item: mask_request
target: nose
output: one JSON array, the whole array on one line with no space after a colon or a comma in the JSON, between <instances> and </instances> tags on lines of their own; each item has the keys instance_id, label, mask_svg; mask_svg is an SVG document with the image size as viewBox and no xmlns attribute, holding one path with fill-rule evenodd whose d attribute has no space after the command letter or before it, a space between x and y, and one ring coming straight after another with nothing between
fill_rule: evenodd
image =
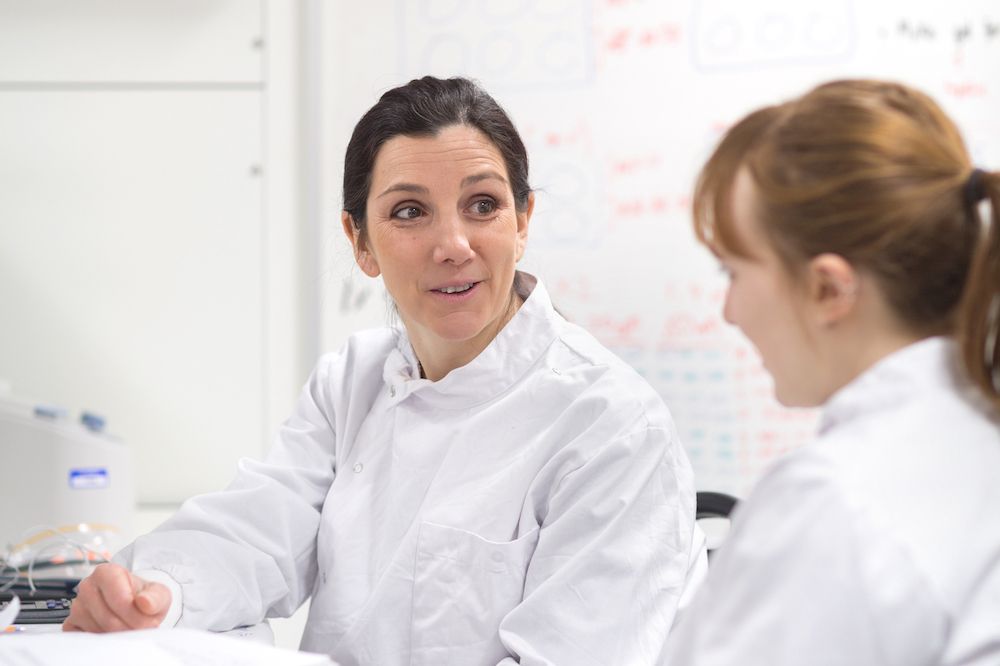
<instances>
[{"instance_id":1,"label":"nose","mask_svg":"<svg viewBox=\"0 0 1000 666\"><path fill-rule=\"evenodd\" d=\"M470 241L470 229L460 215L456 213L451 215L443 217L436 222L436 235L434 247L434 261L438 263L450 263L456 265L461 265L472 259L474 254Z\"/></svg>"}]
</instances>

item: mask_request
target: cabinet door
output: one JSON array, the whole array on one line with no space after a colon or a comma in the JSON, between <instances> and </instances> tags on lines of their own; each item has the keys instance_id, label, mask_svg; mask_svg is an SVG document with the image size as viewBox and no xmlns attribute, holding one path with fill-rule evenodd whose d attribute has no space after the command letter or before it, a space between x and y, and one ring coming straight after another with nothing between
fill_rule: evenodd
<instances>
[{"instance_id":1,"label":"cabinet door","mask_svg":"<svg viewBox=\"0 0 1000 666\"><path fill-rule=\"evenodd\" d=\"M147 84L152 83L259 84L261 77L262 3L249 0L15 0L0 0L0 83L64 83Z\"/></svg>"},{"instance_id":2,"label":"cabinet door","mask_svg":"<svg viewBox=\"0 0 1000 666\"><path fill-rule=\"evenodd\" d=\"M0 327L0 376L10 381L16 395L63 404L72 410L90 409L107 417L109 431L121 437L133 452L140 501L170 502L226 484L240 455L260 455L264 447L266 258L261 200L261 92L250 90L82 90L0 91L0 289L3 323Z\"/></svg>"}]
</instances>

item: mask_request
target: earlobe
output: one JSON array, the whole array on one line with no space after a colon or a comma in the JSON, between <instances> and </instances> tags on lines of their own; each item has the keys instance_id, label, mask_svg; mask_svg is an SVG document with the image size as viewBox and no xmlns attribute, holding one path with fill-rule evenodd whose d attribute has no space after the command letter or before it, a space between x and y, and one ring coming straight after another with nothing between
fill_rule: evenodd
<instances>
[{"instance_id":1,"label":"earlobe","mask_svg":"<svg viewBox=\"0 0 1000 666\"><path fill-rule=\"evenodd\" d=\"M851 313L856 307L859 285L859 275L852 265L840 255L825 253L813 258L809 263L809 288L810 298L818 315L819 323L827 327L836 325Z\"/></svg>"},{"instance_id":2,"label":"earlobe","mask_svg":"<svg viewBox=\"0 0 1000 666\"><path fill-rule=\"evenodd\" d=\"M342 211L342 226L345 234L351 243L356 262L363 272L370 277L376 277L381 273L377 262L375 258L366 246L366 243L362 241L360 231L353 218L347 211Z\"/></svg>"},{"instance_id":3,"label":"earlobe","mask_svg":"<svg viewBox=\"0 0 1000 666\"><path fill-rule=\"evenodd\" d=\"M522 257L526 248L529 226L535 202L535 196L532 191L528 196L527 205L525 211L517 213L517 253L516 257L519 262Z\"/></svg>"},{"instance_id":4,"label":"earlobe","mask_svg":"<svg viewBox=\"0 0 1000 666\"><path fill-rule=\"evenodd\" d=\"M380 273L380 269L374 256L366 249L360 249L355 252L356 261L358 265L365 274L372 278L377 277Z\"/></svg>"}]
</instances>

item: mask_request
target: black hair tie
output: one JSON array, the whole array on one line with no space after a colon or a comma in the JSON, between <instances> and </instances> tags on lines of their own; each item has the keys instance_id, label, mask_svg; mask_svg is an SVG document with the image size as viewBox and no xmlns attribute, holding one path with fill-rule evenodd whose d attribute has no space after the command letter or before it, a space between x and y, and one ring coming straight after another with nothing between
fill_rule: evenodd
<instances>
[{"instance_id":1,"label":"black hair tie","mask_svg":"<svg viewBox=\"0 0 1000 666\"><path fill-rule=\"evenodd\" d=\"M974 207L981 201L987 198L987 193L983 177L985 173L981 168L974 168L970 174L964 186L963 193L965 203L970 207Z\"/></svg>"}]
</instances>

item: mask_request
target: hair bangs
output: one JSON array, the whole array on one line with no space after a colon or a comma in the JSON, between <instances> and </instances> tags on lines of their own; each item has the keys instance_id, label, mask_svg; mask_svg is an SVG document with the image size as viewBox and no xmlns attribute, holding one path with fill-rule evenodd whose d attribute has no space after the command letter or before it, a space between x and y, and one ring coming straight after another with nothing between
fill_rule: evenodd
<instances>
[{"instance_id":1,"label":"hair bangs","mask_svg":"<svg viewBox=\"0 0 1000 666\"><path fill-rule=\"evenodd\" d=\"M717 255L722 251L741 257L751 257L746 243L736 231L733 219L734 207L733 192L737 175L748 163L762 135L769 131L778 115L779 107L767 107L751 114L729 129L699 174L693 198L693 221L696 238Z\"/></svg>"}]
</instances>

